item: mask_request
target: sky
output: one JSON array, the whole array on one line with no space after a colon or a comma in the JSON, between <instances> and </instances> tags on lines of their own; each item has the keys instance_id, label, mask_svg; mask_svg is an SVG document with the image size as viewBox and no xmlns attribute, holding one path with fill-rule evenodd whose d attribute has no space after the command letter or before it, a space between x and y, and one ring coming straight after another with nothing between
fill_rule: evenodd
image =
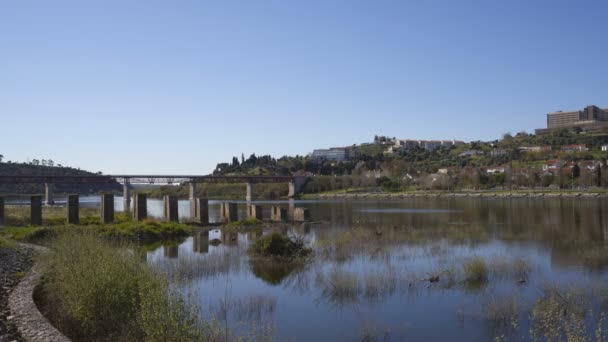
<instances>
[{"instance_id":1,"label":"sky","mask_svg":"<svg viewBox=\"0 0 608 342\"><path fill-rule=\"evenodd\" d=\"M217 164L242 154L303 155L320 148L373 141L374 134L416 139L494 140L509 132L529 131L546 126L546 113L558 110L577 110L592 104L608 109L608 1L383 1L332 0L234 1L159 1L151 0L55 1L1 0L0 5L0 153L8 160L52 159L56 163L109 174L208 174Z\"/></svg>"}]
</instances>

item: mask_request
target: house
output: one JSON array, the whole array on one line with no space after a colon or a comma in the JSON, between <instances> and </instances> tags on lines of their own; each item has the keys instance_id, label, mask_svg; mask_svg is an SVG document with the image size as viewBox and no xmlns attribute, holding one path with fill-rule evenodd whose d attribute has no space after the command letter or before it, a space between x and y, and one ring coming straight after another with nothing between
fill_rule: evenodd
<instances>
[{"instance_id":1,"label":"house","mask_svg":"<svg viewBox=\"0 0 608 342\"><path fill-rule=\"evenodd\" d=\"M567 152L584 152L588 150L588 148L583 144L575 144L573 145L568 145L562 146L561 150Z\"/></svg>"},{"instance_id":2,"label":"house","mask_svg":"<svg viewBox=\"0 0 608 342\"><path fill-rule=\"evenodd\" d=\"M596 171L599 166L600 166L600 162L592 160L588 160L590 161L582 161L578 164L581 169L585 169L589 171Z\"/></svg>"},{"instance_id":3,"label":"house","mask_svg":"<svg viewBox=\"0 0 608 342\"><path fill-rule=\"evenodd\" d=\"M543 164L542 169L543 171L548 172L552 172L560 168L561 164L562 163L558 160L554 160L548 160Z\"/></svg>"},{"instance_id":4,"label":"house","mask_svg":"<svg viewBox=\"0 0 608 342\"><path fill-rule=\"evenodd\" d=\"M485 168L486 173L489 174L500 174L505 173L506 167L502 166L491 166L493 167L489 167Z\"/></svg>"},{"instance_id":5,"label":"house","mask_svg":"<svg viewBox=\"0 0 608 342\"><path fill-rule=\"evenodd\" d=\"M552 147L548 146L523 146L518 149L522 152L533 152L537 153L539 152L550 151Z\"/></svg>"},{"instance_id":6,"label":"house","mask_svg":"<svg viewBox=\"0 0 608 342\"><path fill-rule=\"evenodd\" d=\"M459 157L470 156L478 155L483 154L483 152L478 150L468 150L463 152L458 155Z\"/></svg>"},{"instance_id":7,"label":"house","mask_svg":"<svg viewBox=\"0 0 608 342\"><path fill-rule=\"evenodd\" d=\"M507 155L509 152L510 151L506 149L496 148L490 152L490 154L492 157L496 157L504 155Z\"/></svg>"},{"instance_id":8,"label":"house","mask_svg":"<svg viewBox=\"0 0 608 342\"><path fill-rule=\"evenodd\" d=\"M608 145L602 145L601 147L601 151L605 151L604 152L608 151Z\"/></svg>"}]
</instances>

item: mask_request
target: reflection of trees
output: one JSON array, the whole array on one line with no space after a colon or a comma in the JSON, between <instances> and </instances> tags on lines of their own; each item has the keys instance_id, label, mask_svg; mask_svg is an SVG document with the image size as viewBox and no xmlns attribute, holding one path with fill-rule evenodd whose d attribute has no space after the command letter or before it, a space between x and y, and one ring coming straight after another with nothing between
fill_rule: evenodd
<instances>
[{"instance_id":1,"label":"reflection of trees","mask_svg":"<svg viewBox=\"0 0 608 342\"><path fill-rule=\"evenodd\" d=\"M265 282L271 285L278 285L293 272L297 270L300 271L304 268L304 262L281 261L264 258L250 258L249 262L252 273Z\"/></svg>"}]
</instances>

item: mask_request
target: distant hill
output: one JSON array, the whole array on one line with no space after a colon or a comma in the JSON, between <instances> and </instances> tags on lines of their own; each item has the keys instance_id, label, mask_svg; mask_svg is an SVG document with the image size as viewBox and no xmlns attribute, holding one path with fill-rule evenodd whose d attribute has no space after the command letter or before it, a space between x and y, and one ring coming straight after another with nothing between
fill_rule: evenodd
<instances>
[{"instance_id":1,"label":"distant hill","mask_svg":"<svg viewBox=\"0 0 608 342\"><path fill-rule=\"evenodd\" d=\"M25 163L8 163L0 162L0 175L5 176L91 176L98 174L86 171L70 167L36 165ZM119 191L122 189L119 183L113 184L55 184L54 193L74 193L83 194L94 193L104 191ZM44 184L22 184L8 185L0 184L0 194L7 195L12 195L35 194L44 192Z\"/></svg>"}]
</instances>

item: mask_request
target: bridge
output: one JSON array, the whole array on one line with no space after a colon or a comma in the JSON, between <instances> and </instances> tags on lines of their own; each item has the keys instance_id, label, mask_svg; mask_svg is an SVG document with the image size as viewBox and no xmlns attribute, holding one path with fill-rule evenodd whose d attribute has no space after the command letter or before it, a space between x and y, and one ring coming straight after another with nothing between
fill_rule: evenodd
<instances>
[{"instance_id":1,"label":"bridge","mask_svg":"<svg viewBox=\"0 0 608 342\"><path fill-rule=\"evenodd\" d=\"M188 184L189 188L189 198L192 202L196 195L196 185L199 183L246 183L246 189L245 199L249 201L253 200L253 192L254 184L265 183L288 183L288 198L295 198L299 196L308 178L299 176L222 176L200 175L134 175L107 175L73 176L21 176L17 175L11 176L0 176L0 184L45 184L45 203L49 205L54 203L53 196L53 192L54 184L113 184L117 182L123 185L123 198L125 211L130 209L131 200L130 185L135 184L181 185Z\"/></svg>"}]
</instances>

